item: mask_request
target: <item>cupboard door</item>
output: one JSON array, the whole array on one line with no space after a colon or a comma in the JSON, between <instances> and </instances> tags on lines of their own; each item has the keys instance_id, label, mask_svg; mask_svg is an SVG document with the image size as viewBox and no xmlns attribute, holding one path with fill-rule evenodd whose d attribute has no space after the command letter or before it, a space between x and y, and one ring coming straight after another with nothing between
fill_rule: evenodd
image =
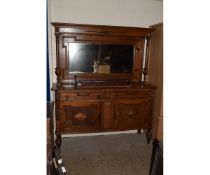
<instances>
[{"instance_id":1,"label":"cupboard door","mask_svg":"<svg viewBox=\"0 0 210 175\"><path fill-rule=\"evenodd\" d=\"M152 109L152 100L150 99L144 98L146 99L135 99L137 100L132 99L128 99L116 101L115 101L114 107L115 105L115 110L114 114L117 119L117 129L121 130L132 129L136 129L140 128L142 129L146 128L151 127Z\"/></svg>"},{"instance_id":2,"label":"cupboard door","mask_svg":"<svg viewBox=\"0 0 210 175\"><path fill-rule=\"evenodd\" d=\"M70 102L63 102L60 109L61 109L61 116L59 120L59 125L61 129L62 127L62 132L73 132L92 131L99 131L100 129L100 110L101 106L99 102L95 101L74 101Z\"/></svg>"}]
</instances>

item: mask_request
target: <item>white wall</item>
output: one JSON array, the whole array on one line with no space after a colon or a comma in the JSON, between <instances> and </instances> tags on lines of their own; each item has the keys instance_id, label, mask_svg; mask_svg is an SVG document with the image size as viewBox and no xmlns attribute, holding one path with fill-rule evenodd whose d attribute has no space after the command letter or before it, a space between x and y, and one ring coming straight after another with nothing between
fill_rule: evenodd
<instances>
[{"instance_id":1,"label":"white wall","mask_svg":"<svg viewBox=\"0 0 210 175\"><path fill-rule=\"evenodd\" d=\"M147 27L153 24L163 22L163 0L48 0L49 8L49 22L63 22L67 23L90 24L112 25L119 26ZM52 79L51 84L57 80L54 73L55 63L55 38L53 28L49 28L49 47L50 64L51 66L50 71Z\"/></svg>"},{"instance_id":2,"label":"white wall","mask_svg":"<svg viewBox=\"0 0 210 175\"><path fill-rule=\"evenodd\" d=\"M51 20L54 22L78 23L89 24L115 25L129 26L146 27L152 24L158 23L163 21L163 2L159 0L51 0Z\"/></svg>"}]
</instances>

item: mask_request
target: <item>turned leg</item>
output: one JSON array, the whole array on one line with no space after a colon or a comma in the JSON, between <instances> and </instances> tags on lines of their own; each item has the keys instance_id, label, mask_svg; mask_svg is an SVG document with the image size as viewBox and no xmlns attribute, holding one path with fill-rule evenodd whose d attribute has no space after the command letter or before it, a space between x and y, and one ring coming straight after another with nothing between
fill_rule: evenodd
<instances>
[{"instance_id":1,"label":"turned leg","mask_svg":"<svg viewBox=\"0 0 210 175\"><path fill-rule=\"evenodd\" d=\"M57 147L60 148L60 147L62 143L61 134L56 134L56 141L55 142Z\"/></svg>"},{"instance_id":2,"label":"turned leg","mask_svg":"<svg viewBox=\"0 0 210 175\"><path fill-rule=\"evenodd\" d=\"M137 131L138 132L136 133L141 135L141 129L138 129Z\"/></svg>"},{"instance_id":3,"label":"turned leg","mask_svg":"<svg viewBox=\"0 0 210 175\"><path fill-rule=\"evenodd\" d=\"M151 128L149 128L148 130L147 128L146 135L147 142L149 145L152 135Z\"/></svg>"}]
</instances>

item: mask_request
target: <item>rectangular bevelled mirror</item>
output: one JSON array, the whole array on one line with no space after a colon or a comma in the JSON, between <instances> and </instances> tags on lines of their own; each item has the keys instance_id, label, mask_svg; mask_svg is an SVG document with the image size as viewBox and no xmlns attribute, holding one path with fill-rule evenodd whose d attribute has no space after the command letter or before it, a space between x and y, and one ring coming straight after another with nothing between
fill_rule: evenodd
<instances>
[{"instance_id":1,"label":"rectangular bevelled mirror","mask_svg":"<svg viewBox=\"0 0 210 175\"><path fill-rule=\"evenodd\" d=\"M133 67L134 50L134 46L132 45L114 44L109 44L87 43L69 43L69 73L132 73Z\"/></svg>"}]
</instances>

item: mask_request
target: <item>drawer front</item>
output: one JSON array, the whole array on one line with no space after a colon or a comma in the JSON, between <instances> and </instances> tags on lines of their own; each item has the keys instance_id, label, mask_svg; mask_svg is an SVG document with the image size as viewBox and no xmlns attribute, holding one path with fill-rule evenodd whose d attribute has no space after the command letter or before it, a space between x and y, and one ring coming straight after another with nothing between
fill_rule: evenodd
<instances>
[{"instance_id":1,"label":"drawer front","mask_svg":"<svg viewBox=\"0 0 210 175\"><path fill-rule=\"evenodd\" d=\"M139 91L135 90L133 91L120 91L110 92L110 98L113 99L117 99L132 98L137 98L148 97L152 97L153 95L153 91Z\"/></svg>"},{"instance_id":2,"label":"drawer front","mask_svg":"<svg viewBox=\"0 0 210 175\"><path fill-rule=\"evenodd\" d=\"M105 98L105 93L100 91L101 92L95 91L78 91L76 92L71 92L61 93L60 96L60 100L63 101L79 100L100 100Z\"/></svg>"},{"instance_id":3,"label":"drawer front","mask_svg":"<svg viewBox=\"0 0 210 175\"><path fill-rule=\"evenodd\" d=\"M59 124L58 129L59 127L60 132L75 132L94 131L99 131L100 129L100 116L101 104L95 101L74 101L72 102L65 102L61 105L60 109L61 115L59 119Z\"/></svg>"}]
</instances>

